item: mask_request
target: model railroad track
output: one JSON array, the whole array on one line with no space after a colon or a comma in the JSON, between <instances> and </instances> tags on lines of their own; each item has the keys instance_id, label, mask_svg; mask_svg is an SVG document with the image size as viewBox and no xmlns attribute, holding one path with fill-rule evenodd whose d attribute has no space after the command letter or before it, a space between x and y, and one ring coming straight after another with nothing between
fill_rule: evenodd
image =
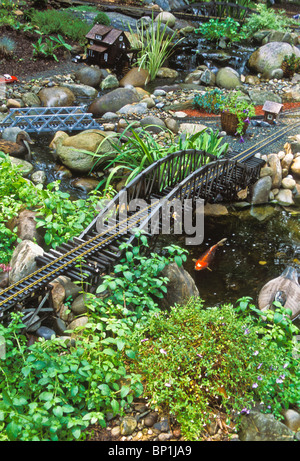
<instances>
[{"instance_id":1,"label":"model railroad track","mask_svg":"<svg viewBox=\"0 0 300 461\"><path fill-rule=\"evenodd\" d=\"M201 198L206 201L213 200L220 192L228 201L234 198L238 188L243 188L255 182L258 176L263 160L254 157L255 153L283 136L296 127L300 126L300 121L295 124L278 130L274 135L238 154L234 153L226 158L218 160L213 156L199 151L191 150L174 153L160 160L149 167L129 184L125 189L128 194L128 204L131 199L145 197L147 206L137 211L127 213L125 219L121 220L119 212L117 222L108 217L104 231L98 226L100 213L79 237L67 242L37 258L37 262L40 267L34 272L6 288L0 292L0 322L7 322L13 309L21 309L30 321L37 312L48 314L53 311L52 307L44 307L45 302L49 295L51 288L51 282L61 275L66 275L73 280L84 284L87 280L92 285L99 283L103 275L111 270L122 254L119 249L120 244L124 242L133 242L134 237L133 229L137 227L147 230L149 221L154 214L159 212L162 202L178 198L182 201L186 198ZM110 203L115 204L118 211L120 211L120 192ZM106 206L105 213L110 208Z\"/></svg>"}]
</instances>

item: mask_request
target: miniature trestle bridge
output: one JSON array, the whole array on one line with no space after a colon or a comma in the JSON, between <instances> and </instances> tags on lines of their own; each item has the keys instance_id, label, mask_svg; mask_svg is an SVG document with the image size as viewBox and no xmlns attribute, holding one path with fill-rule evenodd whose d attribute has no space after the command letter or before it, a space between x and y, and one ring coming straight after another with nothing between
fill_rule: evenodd
<instances>
[{"instance_id":1,"label":"miniature trestle bridge","mask_svg":"<svg viewBox=\"0 0 300 461\"><path fill-rule=\"evenodd\" d=\"M147 232L152 229L151 222L155 217L155 235L160 232L162 211L165 203L170 203L175 199L180 200L182 205L187 198L194 204L198 198L206 202L213 202L220 194L224 201L236 200L238 192L253 184L259 177L260 169L264 161L254 156L256 152L276 141L292 130L300 126L300 121L279 129L272 135L243 152L238 154L233 153L221 159L205 152L192 149L175 152L157 161L142 172L119 192L102 210L79 236L53 249L36 258L38 269L21 280L0 291L0 322L7 323L13 310L20 310L24 313L23 322L29 327L38 313L41 320L54 314L51 298L52 282L60 276L65 275L83 285L88 283L90 287L97 286L104 274L109 273L118 260L123 256L119 248L121 243L133 243L135 239L134 229L138 228ZM127 203L141 198L147 204L137 211L127 210L126 218L122 212L123 200L125 193ZM115 210L115 216L111 216L110 211Z\"/></svg>"},{"instance_id":2,"label":"miniature trestle bridge","mask_svg":"<svg viewBox=\"0 0 300 461\"><path fill-rule=\"evenodd\" d=\"M253 157L252 153L248 155L241 154L231 158L218 160L214 155L191 149L173 153L159 160L141 173L125 187L99 214L80 236L50 250L42 256L36 258L39 268L31 274L6 288L0 292L0 322L8 322L12 310L21 310L24 314L23 322L29 326L36 314L47 317L53 313L51 302L51 282L58 277L65 274L73 280L93 286L99 284L103 275L109 272L121 256L119 247L122 242L132 243L135 239L134 228L147 231L149 223L154 216L158 217L163 204L178 198L183 204L185 199L191 199L193 204L198 197L206 202L214 200L220 193L226 201L235 199L238 191L255 182L258 177L262 161ZM120 196L125 193L127 202L137 199L142 199L150 205L137 211L129 212L123 221L120 211ZM105 214L105 228L102 232L99 224ZM113 207L116 211L115 220L110 217L109 212Z\"/></svg>"},{"instance_id":3,"label":"miniature trestle bridge","mask_svg":"<svg viewBox=\"0 0 300 461\"><path fill-rule=\"evenodd\" d=\"M57 130L68 131L78 131L90 129L101 129L103 128L93 117L91 113L87 112L87 107L83 105L81 106L55 107L35 107L17 108L11 109L7 116L0 122L0 129L2 132L5 128L12 127L17 127L29 133L35 133L56 132Z\"/></svg>"}]
</instances>

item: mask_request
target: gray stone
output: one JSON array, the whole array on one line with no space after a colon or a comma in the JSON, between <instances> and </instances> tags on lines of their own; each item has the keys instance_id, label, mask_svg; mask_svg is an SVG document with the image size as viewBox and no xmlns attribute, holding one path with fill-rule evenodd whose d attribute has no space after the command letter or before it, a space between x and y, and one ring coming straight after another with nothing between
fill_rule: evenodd
<instances>
[{"instance_id":1,"label":"gray stone","mask_svg":"<svg viewBox=\"0 0 300 461\"><path fill-rule=\"evenodd\" d=\"M31 180L32 180L34 184L45 184L47 179L46 174L43 170L40 170L33 172L31 176Z\"/></svg>"},{"instance_id":2,"label":"gray stone","mask_svg":"<svg viewBox=\"0 0 300 461\"><path fill-rule=\"evenodd\" d=\"M254 184L252 192L252 198L251 203L254 204L258 204L267 203L269 199L269 195L271 188L272 184L272 180L270 176L266 176L261 178Z\"/></svg>"},{"instance_id":3,"label":"gray stone","mask_svg":"<svg viewBox=\"0 0 300 461\"><path fill-rule=\"evenodd\" d=\"M166 126L163 120L156 116L146 116L140 120L140 123L143 128L154 133L157 133L163 131L166 127Z\"/></svg>"},{"instance_id":4,"label":"gray stone","mask_svg":"<svg viewBox=\"0 0 300 461\"><path fill-rule=\"evenodd\" d=\"M129 104L122 107L118 112L119 113L123 115L136 114L144 114L148 112L147 102L139 102L139 103L133 104Z\"/></svg>"},{"instance_id":5,"label":"gray stone","mask_svg":"<svg viewBox=\"0 0 300 461\"><path fill-rule=\"evenodd\" d=\"M134 89L124 88L118 88L104 95L92 102L87 111L90 112L96 117L101 117L104 113L109 112L116 112L120 109L127 104L131 104L139 101L139 97L137 93Z\"/></svg>"},{"instance_id":6,"label":"gray stone","mask_svg":"<svg viewBox=\"0 0 300 461\"><path fill-rule=\"evenodd\" d=\"M272 70L280 68L285 56L290 56L294 53L296 56L300 56L300 50L296 47L289 44L285 42L271 42L264 45L254 52L250 57L248 63L248 67L252 70L263 74Z\"/></svg>"},{"instance_id":7,"label":"gray stone","mask_svg":"<svg viewBox=\"0 0 300 461\"><path fill-rule=\"evenodd\" d=\"M63 83L62 86L67 88L72 91L73 94L78 97L82 97L91 98L91 99L96 98L98 94L98 90L91 86L86 85L82 84L68 83Z\"/></svg>"},{"instance_id":8,"label":"gray stone","mask_svg":"<svg viewBox=\"0 0 300 461\"><path fill-rule=\"evenodd\" d=\"M300 429L300 413L292 409L287 409L289 410L284 410L284 414L283 412L284 418L284 422L287 427L293 431L296 432Z\"/></svg>"},{"instance_id":9,"label":"gray stone","mask_svg":"<svg viewBox=\"0 0 300 461\"><path fill-rule=\"evenodd\" d=\"M137 422L135 418L130 416L125 416L122 421L120 427L120 433L125 436L130 435L133 433L137 426Z\"/></svg>"},{"instance_id":10,"label":"gray stone","mask_svg":"<svg viewBox=\"0 0 300 461\"><path fill-rule=\"evenodd\" d=\"M76 72L75 73L75 78L85 85L91 86L95 88L97 88L99 85L102 79L102 75L101 71L98 67L88 66L84 66Z\"/></svg>"},{"instance_id":11,"label":"gray stone","mask_svg":"<svg viewBox=\"0 0 300 461\"><path fill-rule=\"evenodd\" d=\"M119 86L119 82L116 76L112 74L109 74L103 79L100 85L101 90L106 90L116 88L120 87Z\"/></svg>"},{"instance_id":12,"label":"gray stone","mask_svg":"<svg viewBox=\"0 0 300 461\"><path fill-rule=\"evenodd\" d=\"M239 76L237 72L233 69L229 67L224 67L226 68L222 68L217 72L216 77L216 85L221 88L228 89L234 89L240 86L241 85L241 81Z\"/></svg>"},{"instance_id":13,"label":"gray stone","mask_svg":"<svg viewBox=\"0 0 300 461\"><path fill-rule=\"evenodd\" d=\"M19 167L18 170L21 174L23 177L27 177L34 169L33 165L29 162L25 160L15 157L10 156L9 158L11 163L14 165L16 165Z\"/></svg>"},{"instance_id":14,"label":"gray stone","mask_svg":"<svg viewBox=\"0 0 300 461\"><path fill-rule=\"evenodd\" d=\"M249 89L248 93L250 97L253 104L256 105L262 105L267 101L269 101L281 103L282 101L281 97L273 92L269 91L265 91L260 89ZM260 125L263 126L262 122ZM270 126L268 125L270 124L266 125L264 126Z\"/></svg>"},{"instance_id":15,"label":"gray stone","mask_svg":"<svg viewBox=\"0 0 300 461\"><path fill-rule=\"evenodd\" d=\"M11 270L9 273L9 279L10 285L17 282L28 275L29 275L37 269L37 265L35 259L38 256L42 256L44 252L40 246L29 240L24 240L17 245L14 251L10 262Z\"/></svg>"},{"instance_id":16,"label":"gray stone","mask_svg":"<svg viewBox=\"0 0 300 461\"><path fill-rule=\"evenodd\" d=\"M55 331L45 326L41 326L36 332L36 333L39 337L43 337L46 340L50 340L52 336L56 337Z\"/></svg>"},{"instance_id":17,"label":"gray stone","mask_svg":"<svg viewBox=\"0 0 300 461\"><path fill-rule=\"evenodd\" d=\"M80 295L76 297L74 301L72 302L71 307L72 312L76 315L81 315L87 312L86 301L86 295L84 294L80 294Z\"/></svg>"},{"instance_id":18,"label":"gray stone","mask_svg":"<svg viewBox=\"0 0 300 461\"><path fill-rule=\"evenodd\" d=\"M164 296L164 298L159 301L161 306L166 308L172 306L176 304L182 304L188 299L193 296L195 297L199 296L199 292L197 287L192 277L182 266L180 268L176 263L172 263L165 267L162 272L161 275L168 278L169 280L167 284L167 292Z\"/></svg>"},{"instance_id":19,"label":"gray stone","mask_svg":"<svg viewBox=\"0 0 300 461\"><path fill-rule=\"evenodd\" d=\"M57 86L58 87L43 88L38 94L43 106L48 107L55 107L72 106L75 101L75 96L73 92L69 89L65 87Z\"/></svg>"},{"instance_id":20,"label":"gray stone","mask_svg":"<svg viewBox=\"0 0 300 461\"><path fill-rule=\"evenodd\" d=\"M241 424L239 433L239 437L241 441L292 441L294 437L294 433L284 424L276 420L273 415L258 413L260 412L251 411L249 415L243 415L241 419Z\"/></svg>"},{"instance_id":21,"label":"gray stone","mask_svg":"<svg viewBox=\"0 0 300 461\"><path fill-rule=\"evenodd\" d=\"M41 102L40 98L34 93L32 92L27 92L22 95L22 101L24 102L25 106L33 107L37 107L41 106Z\"/></svg>"}]
</instances>

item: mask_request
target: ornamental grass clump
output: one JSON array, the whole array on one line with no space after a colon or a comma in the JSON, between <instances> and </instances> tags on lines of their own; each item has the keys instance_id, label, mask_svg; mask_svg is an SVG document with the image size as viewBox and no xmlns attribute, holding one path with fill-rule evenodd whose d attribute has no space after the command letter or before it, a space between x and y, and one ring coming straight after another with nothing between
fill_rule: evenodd
<instances>
[{"instance_id":1,"label":"ornamental grass clump","mask_svg":"<svg viewBox=\"0 0 300 461\"><path fill-rule=\"evenodd\" d=\"M179 39L174 42L177 34L175 31L169 36L167 32L167 25L163 25L159 20L154 22L152 17L152 22L148 28L145 27L142 21L141 28L137 30L137 42L139 43L140 49L137 60L137 64L141 70L141 68L149 70L150 80L154 80L160 68L173 52L175 47L183 39Z\"/></svg>"},{"instance_id":2,"label":"ornamental grass clump","mask_svg":"<svg viewBox=\"0 0 300 461\"><path fill-rule=\"evenodd\" d=\"M213 410L237 416L244 408L251 408L254 400L267 403L266 411L278 410L276 395L276 386L285 386L283 375L288 376L284 372L284 364L289 362L285 349L281 348L274 342L266 341L259 337L255 323L251 317L239 316L231 304L204 309L203 302L198 298L190 300L185 306L174 306L170 311L153 314L148 325L136 335L135 340L139 351L134 369L145 377L145 396L148 396L151 402L174 415L180 425L183 436L190 440L200 440ZM289 369L293 376L293 367L290 362ZM268 398L272 389L272 399Z\"/></svg>"}]
</instances>

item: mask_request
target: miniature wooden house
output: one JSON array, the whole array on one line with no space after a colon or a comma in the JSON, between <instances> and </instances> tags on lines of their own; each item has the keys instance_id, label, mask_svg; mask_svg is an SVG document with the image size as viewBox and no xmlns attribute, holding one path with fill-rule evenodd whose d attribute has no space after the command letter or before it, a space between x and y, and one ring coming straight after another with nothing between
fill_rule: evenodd
<instances>
[{"instance_id":1,"label":"miniature wooden house","mask_svg":"<svg viewBox=\"0 0 300 461\"><path fill-rule=\"evenodd\" d=\"M128 54L130 47L130 43L124 32L124 31L119 30L112 27L99 24L95 24L86 36L88 43L87 59L94 64L96 64L100 67L117 69L118 67L122 67L129 62L129 58Z\"/></svg>"},{"instance_id":2,"label":"miniature wooden house","mask_svg":"<svg viewBox=\"0 0 300 461\"><path fill-rule=\"evenodd\" d=\"M275 102L269 101L265 101L265 103L262 109L264 112L264 121L268 122L270 124L274 124L274 121L279 118L279 115L282 110L283 105Z\"/></svg>"}]
</instances>

